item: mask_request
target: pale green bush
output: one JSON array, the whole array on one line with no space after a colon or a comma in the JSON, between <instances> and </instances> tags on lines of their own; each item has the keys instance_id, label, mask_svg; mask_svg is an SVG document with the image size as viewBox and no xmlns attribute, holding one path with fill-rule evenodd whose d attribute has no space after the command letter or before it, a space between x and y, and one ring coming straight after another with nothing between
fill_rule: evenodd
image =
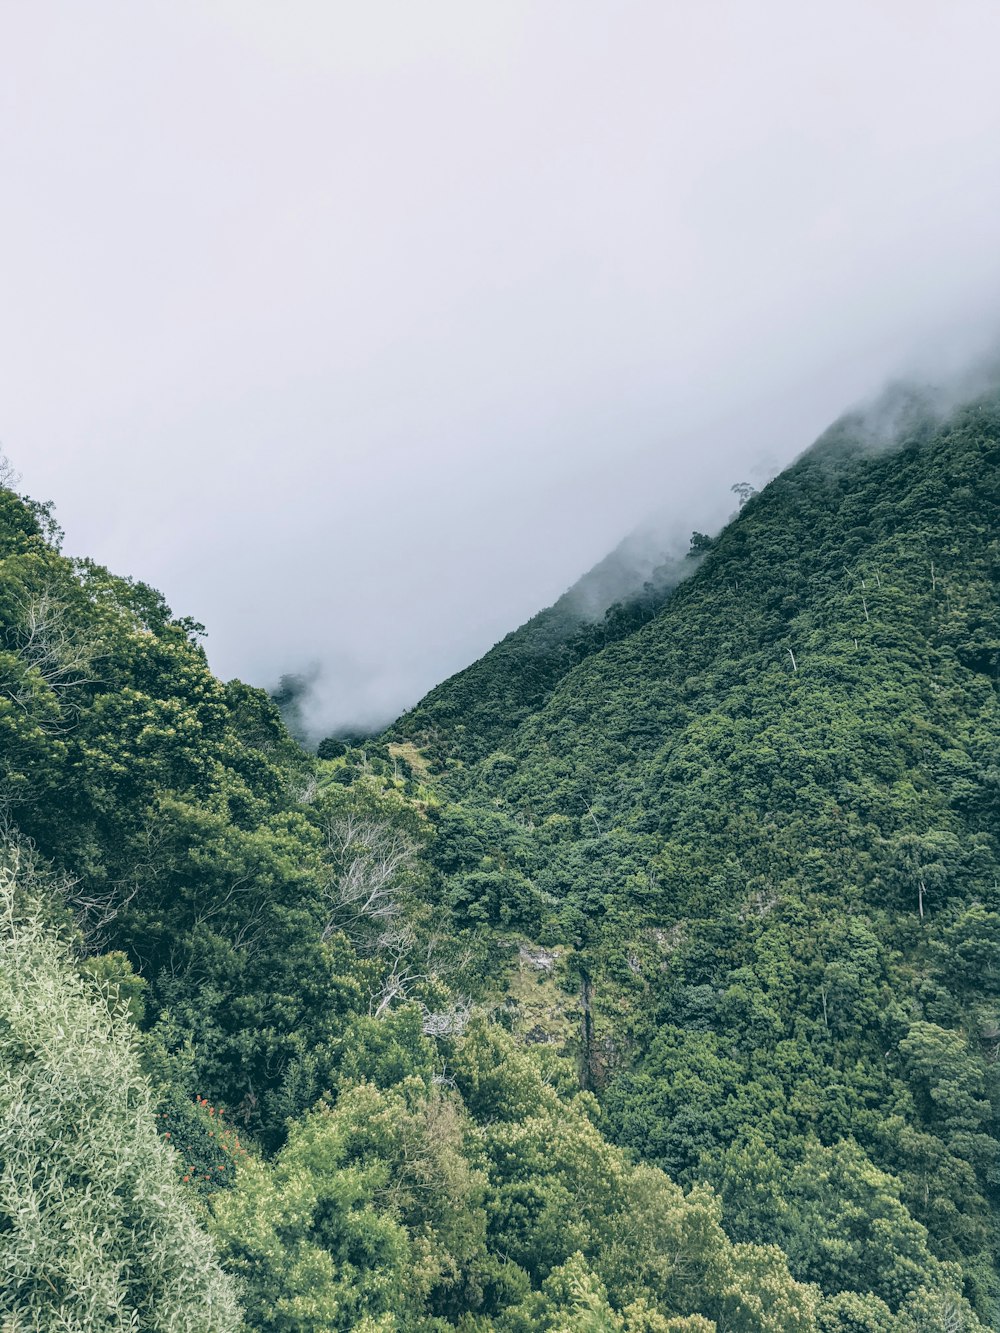
<instances>
[{"instance_id":1,"label":"pale green bush","mask_svg":"<svg viewBox=\"0 0 1000 1333\"><path fill-rule=\"evenodd\" d=\"M13 853L0 866L0 1327L7 1333L60 1329L68 1333L224 1333L241 1325L231 1283L217 1265L210 1240L199 1227L177 1180L171 1148L157 1136L148 1085L141 1074L125 1013L75 970L67 949L46 928L16 888L17 857Z\"/></svg>"}]
</instances>

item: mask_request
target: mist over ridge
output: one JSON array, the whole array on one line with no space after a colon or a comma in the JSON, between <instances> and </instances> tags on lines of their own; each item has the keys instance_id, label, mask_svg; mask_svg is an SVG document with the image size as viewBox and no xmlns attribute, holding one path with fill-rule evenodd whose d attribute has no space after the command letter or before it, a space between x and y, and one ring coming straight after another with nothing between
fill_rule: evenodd
<instances>
[{"instance_id":1,"label":"mist over ridge","mask_svg":"<svg viewBox=\"0 0 1000 1333\"><path fill-rule=\"evenodd\" d=\"M913 367L946 377L988 341L1000 308L1000 105L994 91L1000 10L973 0L942 7L848 0L834 12L785 0L679 7L638 0L623 17L606 6L427 3L235 5L124 7L110 0L80 8L57 0L54 11L14 6L0 20L6 104L0 158L8 199L0 221L0 438L33 495L56 500L70 551L142 578L206 626L212 670L265 686L315 669L315 730L381 725L559 597L656 509L666 510L668 542L718 527L732 510L732 483L763 484L852 404Z\"/></svg>"},{"instance_id":2,"label":"mist over ridge","mask_svg":"<svg viewBox=\"0 0 1000 1333\"><path fill-rule=\"evenodd\" d=\"M550 616L561 632L599 622L615 603L627 602L647 589L676 584L693 571L689 548L692 530L686 517L668 513L650 514L548 606L540 606L526 623L530 625L541 616ZM394 709L355 712L345 711L336 691L343 680L324 661L314 661L284 673L268 687L292 732L310 746L327 736L362 735L378 733L417 702L422 693L401 698ZM714 513L706 507L707 518L697 518L714 532L722 522L717 515L725 508L729 519L738 505L730 493L723 504L716 505ZM459 672L520 628L517 623L469 661L456 663ZM429 688L442 683L452 672L429 684Z\"/></svg>"},{"instance_id":3,"label":"mist over ridge","mask_svg":"<svg viewBox=\"0 0 1000 1333\"><path fill-rule=\"evenodd\" d=\"M576 627L599 623L611 607L649 593L658 607L661 603L656 596L678 585L699 567L689 544L701 527L712 538L737 517L743 504L779 471L763 459L748 469L753 481L735 479L698 512L680 512L668 505L653 509L604 556L578 577L560 596L483 648L484 653L516 638L518 654L549 650L553 641L573 635ZM1000 390L1000 358L993 342L989 352L979 351L962 365L943 359L935 375L928 366L890 379L878 390L839 414L818 437L789 461L830 448L881 451L896 449L914 434L927 434L959 408ZM403 699L401 707L357 713L345 712L337 694L337 679L321 661L285 673L269 686L290 727L307 744L314 745L326 735L372 735L382 730L417 703L420 696ZM479 660L481 653L455 667L459 674ZM449 672L427 688L443 684L453 673ZM535 628L536 640L521 635Z\"/></svg>"}]
</instances>

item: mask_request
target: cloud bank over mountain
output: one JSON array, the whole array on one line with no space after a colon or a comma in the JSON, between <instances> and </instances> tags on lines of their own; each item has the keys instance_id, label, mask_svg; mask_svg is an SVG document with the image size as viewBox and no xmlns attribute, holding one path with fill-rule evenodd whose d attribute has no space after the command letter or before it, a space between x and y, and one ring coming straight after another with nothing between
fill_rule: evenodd
<instances>
[{"instance_id":1,"label":"cloud bank over mountain","mask_svg":"<svg viewBox=\"0 0 1000 1333\"><path fill-rule=\"evenodd\" d=\"M848 406L900 372L946 376L990 341L1000 297L1000 109L994 78L1000 11L985 3L804 6L784 0L748 5L454 3L129 5L102 0L88 6L11 7L0 18L0 170L7 185L0 225L0 438L34 495L56 498L70 548L161 586L176 610L206 621L214 669L269 685L286 672L314 670L319 727L384 721L559 594L654 512L671 535L713 527L733 509L732 482L759 482L792 458Z\"/></svg>"}]
</instances>

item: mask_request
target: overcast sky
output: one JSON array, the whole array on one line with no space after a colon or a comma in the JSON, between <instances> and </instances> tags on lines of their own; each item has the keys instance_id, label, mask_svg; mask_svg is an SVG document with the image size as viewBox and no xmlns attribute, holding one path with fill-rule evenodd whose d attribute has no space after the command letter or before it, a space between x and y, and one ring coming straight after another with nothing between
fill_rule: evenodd
<instances>
[{"instance_id":1,"label":"overcast sky","mask_svg":"<svg viewBox=\"0 0 1000 1333\"><path fill-rule=\"evenodd\" d=\"M844 408L916 362L942 368L978 350L1000 315L1000 5L994 0L529 0L196 0L0 0L0 440L33 496L55 499L69 549L159 586L175 610L206 622L212 667L263 685L312 663L321 665L318 726L388 718L554 598L652 510L680 533L717 524L729 510L733 481L758 479L793 458Z\"/></svg>"}]
</instances>

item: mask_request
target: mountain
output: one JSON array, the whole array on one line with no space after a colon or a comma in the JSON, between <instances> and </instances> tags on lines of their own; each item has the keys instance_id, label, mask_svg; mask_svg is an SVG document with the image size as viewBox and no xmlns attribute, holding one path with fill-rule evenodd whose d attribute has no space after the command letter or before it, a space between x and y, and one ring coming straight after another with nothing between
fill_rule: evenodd
<instances>
[{"instance_id":1,"label":"mountain","mask_svg":"<svg viewBox=\"0 0 1000 1333\"><path fill-rule=\"evenodd\" d=\"M668 553L669 542L641 529L630 536L550 606L508 635L482 658L435 688L385 733L390 742L415 742L437 759L473 763L501 747L522 722L543 706L564 676L589 655L627 635L656 614L691 568L680 553Z\"/></svg>"},{"instance_id":2,"label":"mountain","mask_svg":"<svg viewBox=\"0 0 1000 1333\"><path fill-rule=\"evenodd\" d=\"M846 416L712 539L633 578L620 555L373 740L306 755L263 692L210 675L195 622L175 617L155 590L61 554L50 508L0 488L0 954L0 1317L13 1327L362 1330L366 1333L609 1333L977 1333L996 1324L1000 1133L1000 761L1000 394L990 391L958 404L898 388L871 411Z\"/></svg>"},{"instance_id":3,"label":"mountain","mask_svg":"<svg viewBox=\"0 0 1000 1333\"><path fill-rule=\"evenodd\" d=\"M560 988L577 996L568 1028L584 1082L600 1091L612 1137L685 1183L709 1178L721 1192L735 1240L777 1240L795 1257L806 1224L830 1227L829 1253L806 1244L792 1272L836 1290L864 1279L892 1305L873 1250L848 1240L850 1208L874 1209L874 1170L941 1260L962 1265L966 1291L984 1311L994 1299L998 1142L996 1056L1000 1019L1000 881L997 681L1000 667L1000 401L991 392L942 416L927 395L895 390L871 412L848 415L748 504L650 620L580 660L502 740L503 748L444 781L479 820L472 846L468 816L435 847L456 909L549 947ZM461 716L468 680L519 679L528 668L495 650L410 715ZM424 759L446 757L429 731ZM836 1181L828 1199L817 1198L818 1178Z\"/></svg>"},{"instance_id":4,"label":"mountain","mask_svg":"<svg viewBox=\"0 0 1000 1333\"><path fill-rule=\"evenodd\" d=\"M292 741L266 694L210 675L194 621L176 618L154 589L62 555L51 509L0 487L0 1156L0 1321L8 1328L111 1330L415 1333L591 1328L637 1333L702 1333L711 1327L812 1329L824 1299L771 1247L735 1245L720 1225L718 1201L708 1188L686 1194L659 1169L639 1164L600 1134L598 1107L564 1056L527 1047L490 1015L490 932L461 925L443 903L442 880L428 854L443 803L375 758L360 771L310 757Z\"/></svg>"}]
</instances>

